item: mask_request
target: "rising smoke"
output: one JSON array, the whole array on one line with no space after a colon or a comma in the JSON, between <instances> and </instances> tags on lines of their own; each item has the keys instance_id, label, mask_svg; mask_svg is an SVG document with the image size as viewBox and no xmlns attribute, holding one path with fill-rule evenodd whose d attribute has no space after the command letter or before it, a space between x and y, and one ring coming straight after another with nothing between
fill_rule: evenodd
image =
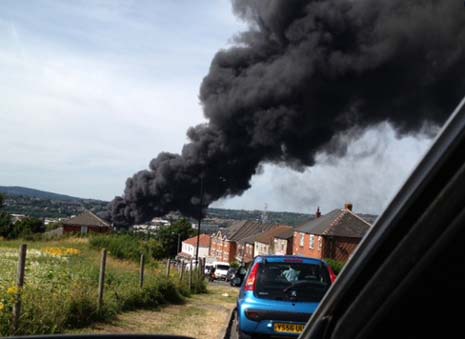
<instances>
[{"instance_id":1,"label":"rising smoke","mask_svg":"<svg viewBox=\"0 0 465 339\"><path fill-rule=\"evenodd\" d=\"M282 0L236 0L232 2L233 12L248 23L249 29L234 38L234 47L219 51L213 58L209 72L201 84L200 99L208 123L189 128L187 132L190 142L183 147L181 154L162 153L150 162L149 169L138 172L127 180L123 196L115 198L112 204L112 217L116 224L138 223L174 210L195 218L200 216L200 178L203 177L204 194L202 207L225 196L239 195L250 187L249 180L265 162L279 163L299 170L315 164L315 154L322 151L340 156L345 155L347 138L339 137L356 126L361 130L384 121L393 125L400 134L415 132L427 124L440 125L465 93L465 12L460 3L455 1L415 0L325 0L314 1Z\"/></svg>"}]
</instances>

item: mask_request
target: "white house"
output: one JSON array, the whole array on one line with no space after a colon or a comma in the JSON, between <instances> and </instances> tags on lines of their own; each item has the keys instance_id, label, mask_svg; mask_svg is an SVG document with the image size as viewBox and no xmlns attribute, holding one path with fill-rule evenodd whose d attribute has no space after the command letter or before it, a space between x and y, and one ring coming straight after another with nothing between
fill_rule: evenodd
<instances>
[{"instance_id":1,"label":"white house","mask_svg":"<svg viewBox=\"0 0 465 339\"><path fill-rule=\"evenodd\" d=\"M196 254L197 240L197 236L190 238L183 241L181 251L178 255L182 257L189 258L194 258ZM205 258L209 256L211 240L210 236L206 234L201 234L199 238L199 254L198 254L200 258Z\"/></svg>"}]
</instances>

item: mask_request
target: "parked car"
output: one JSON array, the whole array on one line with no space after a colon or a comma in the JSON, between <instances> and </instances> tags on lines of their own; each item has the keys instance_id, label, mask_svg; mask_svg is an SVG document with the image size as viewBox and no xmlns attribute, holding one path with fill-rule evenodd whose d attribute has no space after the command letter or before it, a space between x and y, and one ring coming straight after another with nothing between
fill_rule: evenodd
<instances>
[{"instance_id":1,"label":"parked car","mask_svg":"<svg viewBox=\"0 0 465 339\"><path fill-rule=\"evenodd\" d=\"M229 269L230 267L229 263L225 262L214 262L212 266L215 268L214 277L214 279L218 279L225 280Z\"/></svg>"},{"instance_id":2,"label":"parked car","mask_svg":"<svg viewBox=\"0 0 465 339\"><path fill-rule=\"evenodd\" d=\"M227 282L231 281L231 280L235 275L237 271L237 269L232 267L231 266L228 270L227 274L226 275L225 281Z\"/></svg>"},{"instance_id":3,"label":"parked car","mask_svg":"<svg viewBox=\"0 0 465 339\"><path fill-rule=\"evenodd\" d=\"M303 330L306 323L331 285L331 279L330 268L323 260L289 255L287 256L260 256L256 257L241 287L237 303L237 332L240 339L250 338L259 335L298 336Z\"/></svg>"},{"instance_id":4,"label":"parked car","mask_svg":"<svg viewBox=\"0 0 465 339\"><path fill-rule=\"evenodd\" d=\"M210 263L211 264L205 264L204 273L206 276L210 275L211 268L214 266Z\"/></svg>"},{"instance_id":5,"label":"parked car","mask_svg":"<svg viewBox=\"0 0 465 339\"><path fill-rule=\"evenodd\" d=\"M241 286L245 276L246 276L247 270L244 266L240 266L236 271L236 273L231 277L230 284L232 286Z\"/></svg>"}]
</instances>

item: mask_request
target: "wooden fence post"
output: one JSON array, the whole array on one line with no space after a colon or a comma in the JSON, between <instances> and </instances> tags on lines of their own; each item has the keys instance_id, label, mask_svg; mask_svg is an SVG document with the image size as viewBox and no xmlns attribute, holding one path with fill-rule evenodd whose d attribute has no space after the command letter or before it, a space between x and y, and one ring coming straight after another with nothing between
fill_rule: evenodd
<instances>
[{"instance_id":1,"label":"wooden fence post","mask_svg":"<svg viewBox=\"0 0 465 339\"><path fill-rule=\"evenodd\" d=\"M144 275L145 261L144 254L141 254L140 259L140 288L143 288L144 282Z\"/></svg>"},{"instance_id":2,"label":"wooden fence post","mask_svg":"<svg viewBox=\"0 0 465 339\"><path fill-rule=\"evenodd\" d=\"M181 266L180 277L180 282L182 282L184 273L184 264L185 263L181 262Z\"/></svg>"},{"instance_id":3,"label":"wooden fence post","mask_svg":"<svg viewBox=\"0 0 465 339\"><path fill-rule=\"evenodd\" d=\"M166 277L168 277L169 279L170 273L170 268L171 264L170 259L167 259L166 273Z\"/></svg>"},{"instance_id":4,"label":"wooden fence post","mask_svg":"<svg viewBox=\"0 0 465 339\"><path fill-rule=\"evenodd\" d=\"M103 248L102 253L101 261L99 278L98 297L98 310L100 310L103 304L104 289L105 277L106 264L107 250Z\"/></svg>"},{"instance_id":5,"label":"wooden fence post","mask_svg":"<svg viewBox=\"0 0 465 339\"><path fill-rule=\"evenodd\" d=\"M22 244L19 249L19 256L17 276L17 287L18 291L17 291L15 303L13 309L13 330L15 334L19 327L19 320L21 312L21 293L24 285L25 269L27 246L26 244Z\"/></svg>"},{"instance_id":6,"label":"wooden fence post","mask_svg":"<svg viewBox=\"0 0 465 339\"><path fill-rule=\"evenodd\" d=\"M189 279L188 281L189 285L189 289L191 292L192 288L192 283L193 267L193 262L191 258L190 262Z\"/></svg>"},{"instance_id":7,"label":"wooden fence post","mask_svg":"<svg viewBox=\"0 0 465 339\"><path fill-rule=\"evenodd\" d=\"M205 264L206 258L200 258L199 265L199 276L200 274L199 279L200 277L202 281L204 278Z\"/></svg>"},{"instance_id":8,"label":"wooden fence post","mask_svg":"<svg viewBox=\"0 0 465 339\"><path fill-rule=\"evenodd\" d=\"M199 258L196 267L197 265L197 275L199 280L201 277L202 272L201 268L202 264L201 266L202 259L200 258Z\"/></svg>"}]
</instances>

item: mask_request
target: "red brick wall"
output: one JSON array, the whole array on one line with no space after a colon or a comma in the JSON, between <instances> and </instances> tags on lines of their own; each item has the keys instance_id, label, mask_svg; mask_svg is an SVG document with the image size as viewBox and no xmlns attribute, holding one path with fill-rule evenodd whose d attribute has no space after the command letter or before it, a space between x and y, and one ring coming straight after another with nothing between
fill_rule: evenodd
<instances>
[{"instance_id":1,"label":"red brick wall","mask_svg":"<svg viewBox=\"0 0 465 339\"><path fill-rule=\"evenodd\" d=\"M229 254L228 258L228 262L231 263L235 261L236 261L236 252L237 246L236 242L227 242L227 250Z\"/></svg>"},{"instance_id":2,"label":"red brick wall","mask_svg":"<svg viewBox=\"0 0 465 339\"><path fill-rule=\"evenodd\" d=\"M216 237L212 237L211 244L211 256L215 257L217 261L222 261L231 263L236 260L235 255L236 257L236 243Z\"/></svg>"},{"instance_id":3,"label":"red brick wall","mask_svg":"<svg viewBox=\"0 0 465 339\"><path fill-rule=\"evenodd\" d=\"M79 233L81 232L81 228L80 226L76 226L64 225L63 228L63 232L66 233Z\"/></svg>"},{"instance_id":4,"label":"red brick wall","mask_svg":"<svg viewBox=\"0 0 465 339\"><path fill-rule=\"evenodd\" d=\"M328 258L344 262L348 260L350 256L356 249L361 239L357 238L332 237L325 237L323 249L324 251L324 258Z\"/></svg>"},{"instance_id":5,"label":"red brick wall","mask_svg":"<svg viewBox=\"0 0 465 339\"><path fill-rule=\"evenodd\" d=\"M219 262L220 260L221 262L222 258L223 241L221 238L213 237L212 237L211 250L211 255L215 257Z\"/></svg>"},{"instance_id":6,"label":"red brick wall","mask_svg":"<svg viewBox=\"0 0 465 339\"><path fill-rule=\"evenodd\" d=\"M68 225L64 225L63 228L63 233L81 233L81 226ZM108 233L112 230L110 228L98 227L88 226L88 233Z\"/></svg>"},{"instance_id":7,"label":"red brick wall","mask_svg":"<svg viewBox=\"0 0 465 339\"><path fill-rule=\"evenodd\" d=\"M221 259L219 260L229 262L230 249L230 245L229 241L223 241L222 246L222 250L221 248L222 253L221 254Z\"/></svg>"},{"instance_id":8,"label":"red brick wall","mask_svg":"<svg viewBox=\"0 0 465 339\"><path fill-rule=\"evenodd\" d=\"M323 252L323 246L324 240L317 235L312 235L298 232L294 232L293 243L293 255L299 255L307 257L317 258L321 259ZM310 248L312 236L313 240L312 246ZM321 238L321 248L320 245L320 240Z\"/></svg>"}]
</instances>

